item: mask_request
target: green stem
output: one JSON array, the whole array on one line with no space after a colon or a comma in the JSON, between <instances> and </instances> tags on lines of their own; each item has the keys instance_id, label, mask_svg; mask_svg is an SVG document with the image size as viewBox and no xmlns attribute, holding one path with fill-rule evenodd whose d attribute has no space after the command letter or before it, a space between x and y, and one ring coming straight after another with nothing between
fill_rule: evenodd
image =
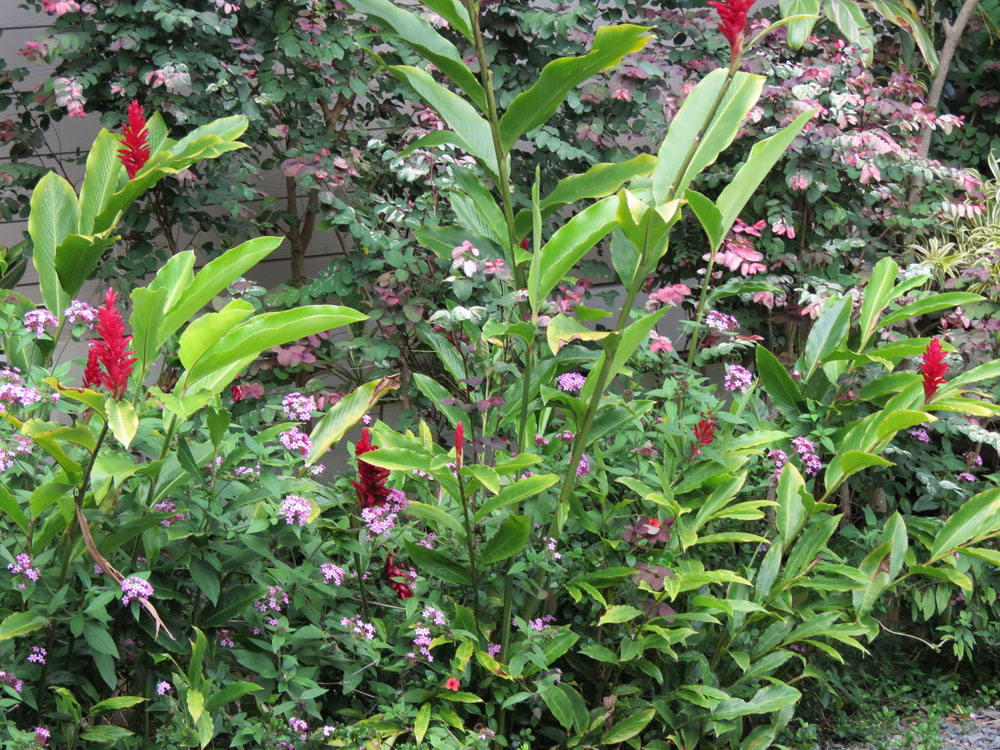
<instances>
[{"instance_id":1,"label":"green stem","mask_svg":"<svg viewBox=\"0 0 1000 750\"><path fill-rule=\"evenodd\" d=\"M525 361L525 367L523 375L522 390L522 400L520 410L520 427L518 439L519 452L523 452L527 450L527 421L528 407L530 399L530 386L533 358L534 340L527 342Z\"/></svg>"},{"instance_id":2,"label":"green stem","mask_svg":"<svg viewBox=\"0 0 1000 750\"><path fill-rule=\"evenodd\" d=\"M461 473L462 467L457 464L456 469L457 480L459 485L459 500L462 507L470 569L472 583L473 612L477 630L477 638L481 643L483 638L479 612L478 591L478 585L479 577L475 561L475 554L473 532L469 509Z\"/></svg>"}]
</instances>

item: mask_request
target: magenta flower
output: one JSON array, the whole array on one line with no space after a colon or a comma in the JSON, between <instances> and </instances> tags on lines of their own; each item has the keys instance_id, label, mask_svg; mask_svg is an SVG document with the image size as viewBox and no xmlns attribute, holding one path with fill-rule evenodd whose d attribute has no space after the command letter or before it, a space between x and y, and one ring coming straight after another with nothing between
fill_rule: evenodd
<instances>
[{"instance_id":1,"label":"magenta flower","mask_svg":"<svg viewBox=\"0 0 1000 750\"><path fill-rule=\"evenodd\" d=\"M122 593L122 604L127 605L134 599L146 600L150 598L154 595L154 590L151 584L144 579L135 576L131 576L122 580L120 586Z\"/></svg>"},{"instance_id":2,"label":"magenta flower","mask_svg":"<svg viewBox=\"0 0 1000 750\"><path fill-rule=\"evenodd\" d=\"M942 349L940 338L934 337L929 344L923 356L920 368L923 376L923 385L925 396L925 403L930 401L940 386L945 383L945 376L949 371L950 367L945 361L945 354Z\"/></svg>"},{"instance_id":3,"label":"magenta flower","mask_svg":"<svg viewBox=\"0 0 1000 750\"><path fill-rule=\"evenodd\" d=\"M311 442L308 436L296 427L279 434L279 440L286 449L299 452L303 457L307 456L311 450Z\"/></svg>"},{"instance_id":4,"label":"magenta flower","mask_svg":"<svg viewBox=\"0 0 1000 750\"><path fill-rule=\"evenodd\" d=\"M300 527L306 524L312 511L312 507L309 501L305 498L291 493L282 503L280 508L280 512L285 518L286 524L291 525L298 524Z\"/></svg>"},{"instance_id":5,"label":"magenta flower","mask_svg":"<svg viewBox=\"0 0 1000 750\"><path fill-rule=\"evenodd\" d=\"M170 683L161 680L156 686L156 692L158 696L162 696L167 694L170 691L171 687Z\"/></svg>"},{"instance_id":6,"label":"magenta flower","mask_svg":"<svg viewBox=\"0 0 1000 750\"><path fill-rule=\"evenodd\" d=\"M34 333L35 338L40 338L46 334L45 328L58 326L58 319L50 312L44 308L39 308L25 313L22 320L24 326Z\"/></svg>"},{"instance_id":7,"label":"magenta flower","mask_svg":"<svg viewBox=\"0 0 1000 750\"><path fill-rule=\"evenodd\" d=\"M746 17L750 9L754 4L756 0L708 0L708 4L716 10L720 18L719 28L723 35L729 42L731 50L731 60L735 61L742 52L744 39L747 23Z\"/></svg>"},{"instance_id":8,"label":"magenta flower","mask_svg":"<svg viewBox=\"0 0 1000 750\"><path fill-rule=\"evenodd\" d=\"M37 646L30 646L30 653L27 657L27 661L31 663L44 664L46 663L47 652L45 648Z\"/></svg>"},{"instance_id":9,"label":"magenta flower","mask_svg":"<svg viewBox=\"0 0 1000 750\"><path fill-rule=\"evenodd\" d=\"M316 409L316 404L313 396L295 392L286 395L282 402L282 407L284 412L289 419L295 419L303 421L308 421Z\"/></svg>"},{"instance_id":10,"label":"magenta flower","mask_svg":"<svg viewBox=\"0 0 1000 750\"><path fill-rule=\"evenodd\" d=\"M134 179L136 175L148 161L151 152L148 143L148 133L147 124L141 105L134 100L128 105L127 116L127 123L122 129L121 148L118 153L122 163L130 180Z\"/></svg>"},{"instance_id":11,"label":"magenta flower","mask_svg":"<svg viewBox=\"0 0 1000 750\"><path fill-rule=\"evenodd\" d=\"M745 394L753 382L753 376L749 370L738 364L726 365L726 375L724 381L724 386L726 390L733 391L738 391Z\"/></svg>"},{"instance_id":12,"label":"magenta flower","mask_svg":"<svg viewBox=\"0 0 1000 750\"><path fill-rule=\"evenodd\" d=\"M671 340L667 337L661 336L654 331L650 331L650 353L657 353L661 351L669 352L673 352L674 348Z\"/></svg>"},{"instance_id":13,"label":"magenta flower","mask_svg":"<svg viewBox=\"0 0 1000 750\"><path fill-rule=\"evenodd\" d=\"M586 382L586 377L578 372L569 372L561 374L557 378L557 385L558 389L567 392L573 393L581 391Z\"/></svg>"},{"instance_id":14,"label":"magenta flower","mask_svg":"<svg viewBox=\"0 0 1000 750\"><path fill-rule=\"evenodd\" d=\"M709 310L706 314L704 321L706 326L715 330L722 332L729 332L737 330L740 326L739 322L734 316L722 313L715 310Z\"/></svg>"},{"instance_id":15,"label":"magenta flower","mask_svg":"<svg viewBox=\"0 0 1000 750\"><path fill-rule=\"evenodd\" d=\"M324 584L329 584L332 580L336 586L341 585L346 575L345 570L339 566L329 563L325 563L320 566L320 570Z\"/></svg>"}]
</instances>

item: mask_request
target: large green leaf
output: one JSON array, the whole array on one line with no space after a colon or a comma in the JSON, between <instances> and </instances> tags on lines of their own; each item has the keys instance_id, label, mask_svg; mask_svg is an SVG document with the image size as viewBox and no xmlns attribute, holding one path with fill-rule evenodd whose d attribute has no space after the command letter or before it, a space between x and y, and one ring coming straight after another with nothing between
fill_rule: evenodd
<instances>
[{"instance_id":1,"label":"large green leaf","mask_svg":"<svg viewBox=\"0 0 1000 750\"><path fill-rule=\"evenodd\" d=\"M619 198L613 195L603 199L577 214L557 230L539 252L533 255L529 273L529 299L533 310L538 310L542 302L577 262L616 225Z\"/></svg>"},{"instance_id":2,"label":"large green leaf","mask_svg":"<svg viewBox=\"0 0 1000 750\"><path fill-rule=\"evenodd\" d=\"M867 0L868 5L884 18L910 34L913 38L923 57L932 77L936 75L939 61L931 38L912 5L900 0Z\"/></svg>"},{"instance_id":3,"label":"large green leaf","mask_svg":"<svg viewBox=\"0 0 1000 750\"><path fill-rule=\"evenodd\" d=\"M165 288L168 292L168 309L164 311L156 341L156 349L160 346L218 294L280 245L284 238L277 237L258 237L238 245L207 264L192 279L186 270L193 265L194 259L193 253L186 251L180 255L189 255L189 263L184 261L171 265L176 260L177 255L168 262L171 271L165 274L162 270L149 288Z\"/></svg>"},{"instance_id":4,"label":"large green leaf","mask_svg":"<svg viewBox=\"0 0 1000 750\"><path fill-rule=\"evenodd\" d=\"M217 394L264 351L300 338L330 330L346 324L359 322L368 319L363 314L346 307L327 305L311 305L303 307L257 315L229 331L184 372L177 387L178 392L206 390Z\"/></svg>"},{"instance_id":5,"label":"large green leaf","mask_svg":"<svg viewBox=\"0 0 1000 750\"><path fill-rule=\"evenodd\" d=\"M669 309L665 307L655 312L644 315L632 323L622 332L621 336L613 348L613 356L609 377L614 378L625 366L629 358L648 337L650 332ZM604 350L591 369L580 395L581 400L587 403L596 390L598 376L608 355L608 351Z\"/></svg>"},{"instance_id":6,"label":"large green leaf","mask_svg":"<svg viewBox=\"0 0 1000 750\"><path fill-rule=\"evenodd\" d=\"M0 510L7 514L18 526L22 532L27 533L29 525L29 520L27 516L20 507L15 497L5 485L0 484Z\"/></svg>"},{"instance_id":7,"label":"large green leaf","mask_svg":"<svg viewBox=\"0 0 1000 750\"><path fill-rule=\"evenodd\" d=\"M220 312L208 313L197 318L189 324L179 338L177 355L184 367L190 369L226 334L254 313L254 306L242 299L231 300Z\"/></svg>"},{"instance_id":8,"label":"large green leaf","mask_svg":"<svg viewBox=\"0 0 1000 750\"><path fill-rule=\"evenodd\" d=\"M853 307L853 298L847 294L826 302L822 312L810 331L803 358L803 365L805 372L803 378L804 382L808 382L816 370L826 357L843 344L848 334L851 314Z\"/></svg>"},{"instance_id":9,"label":"large green leaf","mask_svg":"<svg viewBox=\"0 0 1000 750\"><path fill-rule=\"evenodd\" d=\"M513 516L506 519L482 549L479 555L479 559L483 565L488 565L512 557L521 551L525 545L530 534L531 524L527 516Z\"/></svg>"},{"instance_id":10,"label":"large green leaf","mask_svg":"<svg viewBox=\"0 0 1000 750\"><path fill-rule=\"evenodd\" d=\"M0 624L0 642L38 630L48 624L48 619L44 616L31 610L15 612L5 617Z\"/></svg>"},{"instance_id":11,"label":"large green leaf","mask_svg":"<svg viewBox=\"0 0 1000 750\"><path fill-rule=\"evenodd\" d=\"M763 87L764 77L741 72L736 74L720 103L710 124L705 122L729 78L725 70L717 69L708 74L689 95L673 120L658 153L658 160L652 176L653 197L656 203L660 204L684 194L694 177L715 161L718 156L734 139L742 122L757 100ZM689 153L694 155L687 161Z\"/></svg>"},{"instance_id":12,"label":"large green leaf","mask_svg":"<svg viewBox=\"0 0 1000 750\"><path fill-rule=\"evenodd\" d=\"M87 236L71 233L57 247L54 262L60 285L70 299L75 296L98 264L104 252L118 237L107 237Z\"/></svg>"},{"instance_id":13,"label":"large green leaf","mask_svg":"<svg viewBox=\"0 0 1000 750\"><path fill-rule=\"evenodd\" d=\"M466 100L437 83L428 73L415 67L403 65L393 65L386 68L392 75L410 86L464 141L462 147L478 159L487 170L495 177L498 173L498 163L490 126Z\"/></svg>"},{"instance_id":14,"label":"large green leaf","mask_svg":"<svg viewBox=\"0 0 1000 750\"><path fill-rule=\"evenodd\" d=\"M452 43L443 37L423 18L387 0L347 0L348 4L379 24L384 32L392 33L428 60L458 86L484 113L487 109L485 92L476 77L462 59L462 55Z\"/></svg>"},{"instance_id":15,"label":"large green leaf","mask_svg":"<svg viewBox=\"0 0 1000 750\"><path fill-rule=\"evenodd\" d=\"M601 738L602 745L610 745L619 743L629 739L640 733L650 722L656 713L655 709L650 708L629 715L616 722Z\"/></svg>"},{"instance_id":16,"label":"large green leaf","mask_svg":"<svg viewBox=\"0 0 1000 750\"><path fill-rule=\"evenodd\" d=\"M878 328L886 327L909 318L918 317L930 313L963 305L971 305L984 299L981 295L962 292L949 292L945 293L935 294L906 305L883 317L878 324Z\"/></svg>"},{"instance_id":17,"label":"large green leaf","mask_svg":"<svg viewBox=\"0 0 1000 750\"><path fill-rule=\"evenodd\" d=\"M950 517L936 536L930 550L931 556L928 565L945 557L957 548L974 540L983 538L1000 529L1000 489L992 489L975 495Z\"/></svg>"},{"instance_id":18,"label":"large green leaf","mask_svg":"<svg viewBox=\"0 0 1000 750\"><path fill-rule=\"evenodd\" d=\"M68 235L79 231L80 209L76 194L69 181L51 171L41 178L32 194L28 222L28 229L33 245L32 259L38 273L40 290L43 302L50 311L61 318L69 299L60 285L55 263L56 250Z\"/></svg>"},{"instance_id":19,"label":"large green leaf","mask_svg":"<svg viewBox=\"0 0 1000 750\"><path fill-rule=\"evenodd\" d=\"M92 232L95 219L103 209L109 197L117 191L124 169L117 154L121 144L119 138L102 128L94 142L86 162L86 174L80 189L80 216L79 233L88 234Z\"/></svg>"},{"instance_id":20,"label":"large green leaf","mask_svg":"<svg viewBox=\"0 0 1000 750\"><path fill-rule=\"evenodd\" d=\"M359 422L363 416L385 393L398 387L398 375L371 381L360 386L339 401L317 422L310 434L311 450L305 461L305 466L310 466L322 457L332 446L340 441L348 429Z\"/></svg>"},{"instance_id":21,"label":"large green leaf","mask_svg":"<svg viewBox=\"0 0 1000 750\"><path fill-rule=\"evenodd\" d=\"M500 140L506 153L519 137L545 123L555 112L569 91L601 71L614 66L625 56L639 51L653 38L646 27L625 24L614 26L604 26L597 29L591 49L588 53L580 57L569 57L556 59L546 65L533 86L517 96L507 109L499 122Z\"/></svg>"},{"instance_id":22,"label":"large green leaf","mask_svg":"<svg viewBox=\"0 0 1000 750\"><path fill-rule=\"evenodd\" d=\"M428 376L421 373L413 373L413 382L424 396L428 398L431 402L448 420L452 427L457 427L459 421L463 423L466 434L471 434L472 425L468 415L456 406L443 403L447 399L452 398L452 394L444 387Z\"/></svg>"},{"instance_id":23,"label":"large green leaf","mask_svg":"<svg viewBox=\"0 0 1000 750\"><path fill-rule=\"evenodd\" d=\"M210 712L216 711L231 702L247 694L264 689L261 686L251 682L238 681L230 683L220 691L210 694L205 703L205 709Z\"/></svg>"},{"instance_id":24,"label":"large green leaf","mask_svg":"<svg viewBox=\"0 0 1000 750\"><path fill-rule=\"evenodd\" d=\"M818 19L814 17L797 19L788 23L786 27L787 33L787 43L793 51L799 50L809 38ZM806 15L816 16L820 10L820 0L780 0L779 7L783 17Z\"/></svg>"},{"instance_id":25,"label":"large green leaf","mask_svg":"<svg viewBox=\"0 0 1000 750\"><path fill-rule=\"evenodd\" d=\"M571 175L560 180L552 191L539 202L540 214L545 217L565 206L584 199L602 198L617 192L623 184L636 177L645 176L651 173L656 163L656 158L650 154L641 154L625 161L617 163L597 163L582 173ZM515 219L516 234L519 239L525 237L532 229L532 211L524 210L518 213Z\"/></svg>"},{"instance_id":26,"label":"large green leaf","mask_svg":"<svg viewBox=\"0 0 1000 750\"><path fill-rule=\"evenodd\" d=\"M711 715L714 720L720 721L732 719L748 715L774 712L795 704L801 696L800 692L793 687L783 684L769 685L760 689L749 702L739 699L731 699L723 701L717 705Z\"/></svg>"},{"instance_id":27,"label":"large green leaf","mask_svg":"<svg viewBox=\"0 0 1000 750\"><path fill-rule=\"evenodd\" d=\"M721 236L724 237L730 230L738 216L764 179L780 158L784 155L791 144L818 110L812 108L802 113L786 127L765 139L756 142L752 147L748 159L737 171L722 191L717 201L717 207L721 217ZM721 244L721 239L712 246L716 250Z\"/></svg>"},{"instance_id":28,"label":"large green leaf","mask_svg":"<svg viewBox=\"0 0 1000 750\"><path fill-rule=\"evenodd\" d=\"M825 15L833 21L846 39L854 46L860 48L867 63L871 63L874 40L871 24L867 20L862 9L856 0L824 0L823 6Z\"/></svg>"},{"instance_id":29,"label":"large green leaf","mask_svg":"<svg viewBox=\"0 0 1000 750\"><path fill-rule=\"evenodd\" d=\"M782 470L778 483L776 496L778 503L776 510L776 523L778 532L784 546L788 547L800 530L806 519L806 506L804 500L805 490L803 477L792 463L786 463Z\"/></svg>"},{"instance_id":30,"label":"large green leaf","mask_svg":"<svg viewBox=\"0 0 1000 750\"><path fill-rule=\"evenodd\" d=\"M574 318L561 313L551 320L546 330L547 341L553 354L557 354L563 346L576 340L585 341L597 341L611 334L607 331L597 331L587 327Z\"/></svg>"},{"instance_id":31,"label":"large green leaf","mask_svg":"<svg viewBox=\"0 0 1000 750\"><path fill-rule=\"evenodd\" d=\"M456 30L472 43L473 40L473 32L467 9L460 0L422 0L423 4L441 16Z\"/></svg>"},{"instance_id":32,"label":"large green leaf","mask_svg":"<svg viewBox=\"0 0 1000 750\"><path fill-rule=\"evenodd\" d=\"M758 345L756 352L756 366L765 390L778 409L789 421L794 422L798 421L806 408L805 400L798 386L788 373L786 369L774 355L764 347Z\"/></svg>"},{"instance_id":33,"label":"large green leaf","mask_svg":"<svg viewBox=\"0 0 1000 750\"><path fill-rule=\"evenodd\" d=\"M551 487L558 481L559 477L554 474L535 474L518 480L502 488L498 494L488 500L480 506L472 519L477 523L499 509L535 495Z\"/></svg>"},{"instance_id":34,"label":"large green leaf","mask_svg":"<svg viewBox=\"0 0 1000 750\"><path fill-rule=\"evenodd\" d=\"M431 550L421 545L405 542L404 544L410 561L428 578L438 578L444 581L461 585L470 585L472 581L468 570L451 557L436 550Z\"/></svg>"}]
</instances>

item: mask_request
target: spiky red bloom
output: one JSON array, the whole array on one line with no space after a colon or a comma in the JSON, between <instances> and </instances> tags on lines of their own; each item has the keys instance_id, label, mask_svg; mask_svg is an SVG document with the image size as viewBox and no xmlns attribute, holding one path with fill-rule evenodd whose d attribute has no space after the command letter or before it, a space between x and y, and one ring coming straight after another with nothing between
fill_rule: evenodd
<instances>
[{"instance_id":1,"label":"spiky red bloom","mask_svg":"<svg viewBox=\"0 0 1000 750\"><path fill-rule=\"evenodd\" d=\"M459 421L455 431L456 464L456 467L460 469L463 463L464 422Z\"/></svg>"},{"instance_id":2,"label":"spiky red bloom","mask_svg":"<svg viewBox=\"0 0 1000 750\"><path fill-rule=\"evenodd\" d=\"M944 360L945 354L942 349L940 339L936 337L928 345L922 358L921 371L923 375L923 385L925 396L925 403L929 402L940 386L946 382L944 377L949 371L950 367Z\"/></svg>"},{"instance_id":3,"label":"spiky red bloom","mask_svg":"<svg viewBox=\"0 0 1000 750\"><path fill-rule=\"evenodd\" d=\"M708 0L707 4L715 9L720 16L719 29L729 42L731 49L731 59L735 60L742 51L744 36L746 29L746 15L757 0Z\"/></svg>"},{"instance_id":4,"label":"spiky red bloom","mask_svg":"<svg viewBox=\"0 0 1000 750\"><path fill-rule=\"evenodd\" d=\"M384 569L388 584L399 596L402 600L410 598L414 595L410 585L394 579L401 578L408 578L409 576L407 571L400 568L394 564L392 553L387 553L385 563Z\"/></svg>"},{"instance_id":5,"label":"spiky red bloom","mask_svg":"<svg viewBox=\"0 0 1000 750\"><path fill-rule=\"evenodd\" d=\"M125 168L130 180L134 178L148 160L151 152L147 141L148 137L147 122L144 116L142 107L134 99L128 106L127 124L122 127L121 148L118 152L120 160Z\"/></svg>"},{"instance_id":6,"label":"spiky red bloom","mask_svg":"<svg viewBox=\"0 0 1000 750\"><path fill-rule=\"evenodd\" d=\"M694 430L695 440L692 444L692 449L695 455L701 454L700 446L711 444L714 440L714 436L717 425L716 418L712 415L707 415L702 414L703 418L699 421Z\"/></svg>"},{"instance_id":7,"label":"spiky red bloom","mask_svg":"<svg viewBox=\"0 0 1000 750\"><path fill-rule=\"evenodd\" d=\"M98 353L93 344L97 342L92 341L88 351L88 355L87 364L84 372L83 387L86 388L99 387L101 384L101 372L100 363L98 359Z\"/></svg>"},{"instance_id":8,"label":"spiky red bloom","mask_svg":"<svg viewBox=\"0 0 1000 750\"><path fill-rule=\"evenodd\" d=\"M88 356L88 368L91 368L91 358L98 360L103 370L99 372L100 383L106 387L116 401L121 400L127 390L128 380L136 360L134 351L127 348L132 336L125 336L125 326L120 314L115 305L118 296L112 289L108 289L104 305L98 309L98 316L95 328L100 338L91 341Z\"/></svg>"},{"instance_id":9,"label":"spiky red bloom","mask_svg":"<svg viewBox=\"0 0 1000 750\"><path fill-rule=\"evenodd\" d=\"M362 509L386 505L388 496L388 489L384 486L390 474L389 470L374 466L364 461L360 458L363 454L379 448L371 443L369 430L365 428L361 439L355 445L355 455L358 460L358 467L359 481L350 480L357 492L359 507Z\"/></svg>"}]
</instances>

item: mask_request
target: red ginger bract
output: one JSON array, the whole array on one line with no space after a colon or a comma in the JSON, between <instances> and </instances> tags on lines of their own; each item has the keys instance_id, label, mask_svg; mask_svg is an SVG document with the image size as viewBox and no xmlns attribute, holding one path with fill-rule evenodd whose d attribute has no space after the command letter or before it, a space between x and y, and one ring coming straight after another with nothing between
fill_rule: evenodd
<instances>
[{"instance_id":1,"label":"red ginger bract","mask_svg":"<svg viewBox=\"0 0 1000 750\"><path fill-rule=\"evenodd\" d=\"M360 458L363 454L373 450L377 450L378 446L372 445L369 430L365 428L362 435L362 439L355 444L355 455L358 460L358 481L350 480L356 490L360 509L386 505L388 501L388 491L385 484L390 474L389 470L373 466Z\"/></svg>"},{"instance_id":2,"label":"red ginger bract","mask_svg":"<svg viewBox=\"0 0 1000 750\"><path fill-rule=\"evenodd\" d=\"M125 326L120 314L115 305L117 294L108 288L104 305L99 309L95 329L101 338L91 340L84 382L86 386L101 384L106 387L116 401L121 400L127 390L128 380L136 360L134 351L126 348L133 337L125 335Z\"/></svg>"},{"instance_id":3,"label":"red ginger bract","mask_svg":"<svg viewBox=\"0 0 1000 750\"><path fill-rule=\"evenodd\" d=\"M738 55L742 53L743 43L746 26L746 15L757 0L709 0L707 4L715 9L720 16L719 29L729 42L731 50L731 59L735 60Z\"/></svg>"},{"instance_id":4,"label":"red ginger bract","mask_svg":"<svg viewBox=\"0 0 1000 750\"><path fill-rule=\"evenodd\" d=\"M409 577L407 571L397 566L393 561L393 553L387 553L385 563L384 570L388 584L399 596L402 599L407 599L414 596L413 590L408 584L395 579Z\"/></svg>"},{"instance_id":5,"label":"red ginger bract","mask_svg":"<svg viewBox=\"0 0 1000 750\"><path fill-rule=\"evenodd\" d=\"M134 99L129 105L128 110L127 123L122 129L121 148L118 152L120 160L125 168L130 180L134 178L148 160L151 152L148 143L148 135L147 122L144 116L142 107Z\"/></svg>"},{"instance_id":6,"label":"red ginger bract","mask_svg":"<svg viewBox=\"0 0 1000 750\"><path fill-rule=\"evenodd\" d=\"M925 396L925 403L930 401L940 386L945 383L945 375L949 372L950 366L944 361L945 355L942 349L940 339L935 336L928 345L923 356L920 368L923 375L923 385Z\"/></svg>"}]
</instances>

